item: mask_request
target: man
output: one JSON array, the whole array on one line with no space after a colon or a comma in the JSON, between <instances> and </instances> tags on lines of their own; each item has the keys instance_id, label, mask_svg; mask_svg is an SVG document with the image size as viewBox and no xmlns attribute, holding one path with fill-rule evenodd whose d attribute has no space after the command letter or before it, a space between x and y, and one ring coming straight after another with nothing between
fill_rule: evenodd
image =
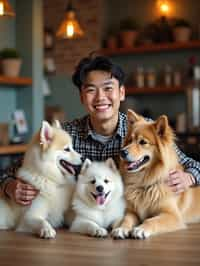
<instances>
[{"instance_id":1,"label":"man","mask_svg":"<svg viewBox=\"0 0 200 266\"><path fill-rule=\"evenodd\" d=\"M78 65L73 75L73 82L79 89L81 102L86 108L88 115L80 119L65 123L63 127L72 135L74 147L77 152L81 153L84 158L100 161L105 160L109 157L113 157L117 164L119 153L127 130L127 122L126 115L119 112L120 102L124 100L125 96L124 79L124 74L120 67L114 64L106 57L99 56L95 57L90 57L82 59ZM176 147L175 147L181 163L184 167L185 171L173 170L169 173L168 184L174 192L179 193L191 186L196 184L200 184L200 163L188 157ZM8 197L13 198L17 203L25 205L30 204L33 199L37 195L37 191L31 186L22 182L18 179L6 177L2 183L1 187Z\"/></svg>"}]
</instances>

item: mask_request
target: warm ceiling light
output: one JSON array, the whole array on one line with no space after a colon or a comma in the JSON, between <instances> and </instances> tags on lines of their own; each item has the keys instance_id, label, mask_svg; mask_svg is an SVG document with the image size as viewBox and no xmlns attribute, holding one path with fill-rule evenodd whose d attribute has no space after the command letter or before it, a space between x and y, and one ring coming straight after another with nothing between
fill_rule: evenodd
<instances>
[{"instance_id":1,"label":"warm ceiling light","mask_svg":"<svg viewBox=\"0 0 200 266\"><path fill-rule=\"evenodd\" d=\"M11 16L11 17L15 16L15 13L12 7L8 1L6 0L0 0L0 16Z\"/></svg>"},{"instance_id":2,"label":"warm ceiling light","mask_svg":"<svg viewBox=\"0 0 200 266\"><path fill-rule=\"evenodd\" d=\"M170 8L169 2L166 0L159 0L158 3L159 10L162 15L166 15L169 14Z\"/></svg>"},{"instance_id":3,"label":"warm ceiling light","mask_svg":"<svg viewBox=\"0 0 200 266\"><path fill-rule=\"evenodd\" d=\"M75 11L73 7L71 2L69 2L66 9L65 15L65 19L64 19L59 27L57 32L56 35L58 38L71 39L79 38L83 36L84 34L83 30L82 30L78 21L76 17Z\"/></svg>"}]
</instances>

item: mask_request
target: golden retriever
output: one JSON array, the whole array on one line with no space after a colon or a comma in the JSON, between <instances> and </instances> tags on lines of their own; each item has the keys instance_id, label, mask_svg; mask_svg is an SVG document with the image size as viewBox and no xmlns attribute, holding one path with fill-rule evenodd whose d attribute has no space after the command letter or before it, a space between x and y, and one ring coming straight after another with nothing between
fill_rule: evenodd
<instances>
[{"instance_id":1,"label":"golden retriever","mask_svg":"<svg viewBox=\"0 0 200 266\"><path fill-rule=\"evenodd\" d=\"M164 115L160 116L156 121L147 121L141 116L128 109L128 131L123 148L121 151L120 169L125 185L125 195L127 206L125 216L120 226L112 231L112 237L122 239L129 237L140 239L144 239L149 237L149 236L185 228L188 223L198 222L200 219L200 187L191 187L185 191L179 194L172 192L165 181L169 174L170 170L183 168L179 163L177 155L174 146L174 141L175 137L173 131L169 126L167 117Z\"/></svg>"}]
</instances>

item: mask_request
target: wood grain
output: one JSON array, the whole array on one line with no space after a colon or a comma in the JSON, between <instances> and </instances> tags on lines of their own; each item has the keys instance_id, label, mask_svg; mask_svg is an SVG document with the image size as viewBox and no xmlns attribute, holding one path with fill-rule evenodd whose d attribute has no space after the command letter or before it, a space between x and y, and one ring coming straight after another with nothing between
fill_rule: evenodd
<instances>
[{"instance_id":1,"label":"wood grain","mask_svg":"<svg viewBox=\"0 0 200 266\"><path fill-rule=\"evenodd\" d=\"M25 266L31 266L35 265L40 266L64 266L68 265L76 266L80 265L103 266L116 266L120 265L127 266L153 266L157 265L166 266L186 266L200 265L200 225L192 225L185 230L181 230L174 233L168 233L145 240L114 240L110 238L104 239L99 239L70 233L64 230L59 230L56 239L50 240L40 239L29 234L17 233L9 231L0 231L0 266L6 266L16 265Z\"/></svg>"}]
</instances>

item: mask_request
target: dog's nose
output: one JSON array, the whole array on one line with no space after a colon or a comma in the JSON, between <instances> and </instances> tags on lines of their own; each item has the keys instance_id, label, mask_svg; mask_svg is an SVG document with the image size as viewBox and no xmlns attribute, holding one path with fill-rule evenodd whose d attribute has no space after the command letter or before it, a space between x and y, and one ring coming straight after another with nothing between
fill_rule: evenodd
<instances>
[{"instance_id":1,"label":"dog's nose","mask_svg":"<svg viewBox=\"0 0 200 266\"><path fill-rule=\"evenodd\" d=\"M129 153L128 150L124 149L121 149L120 154L120 156L124 159L126 159Z\"/></svg>"},{"instance_id":2,"label":"dog's nose","mask_svg":"<svg viewBox=\"0 0 200 266\"><path fill-rule=\"evenodd\" d=\"M104 187L101 185L100 185L96 187L96 191L99 192L103 192L104 191Z\"/></svg>"}]
</instances>

